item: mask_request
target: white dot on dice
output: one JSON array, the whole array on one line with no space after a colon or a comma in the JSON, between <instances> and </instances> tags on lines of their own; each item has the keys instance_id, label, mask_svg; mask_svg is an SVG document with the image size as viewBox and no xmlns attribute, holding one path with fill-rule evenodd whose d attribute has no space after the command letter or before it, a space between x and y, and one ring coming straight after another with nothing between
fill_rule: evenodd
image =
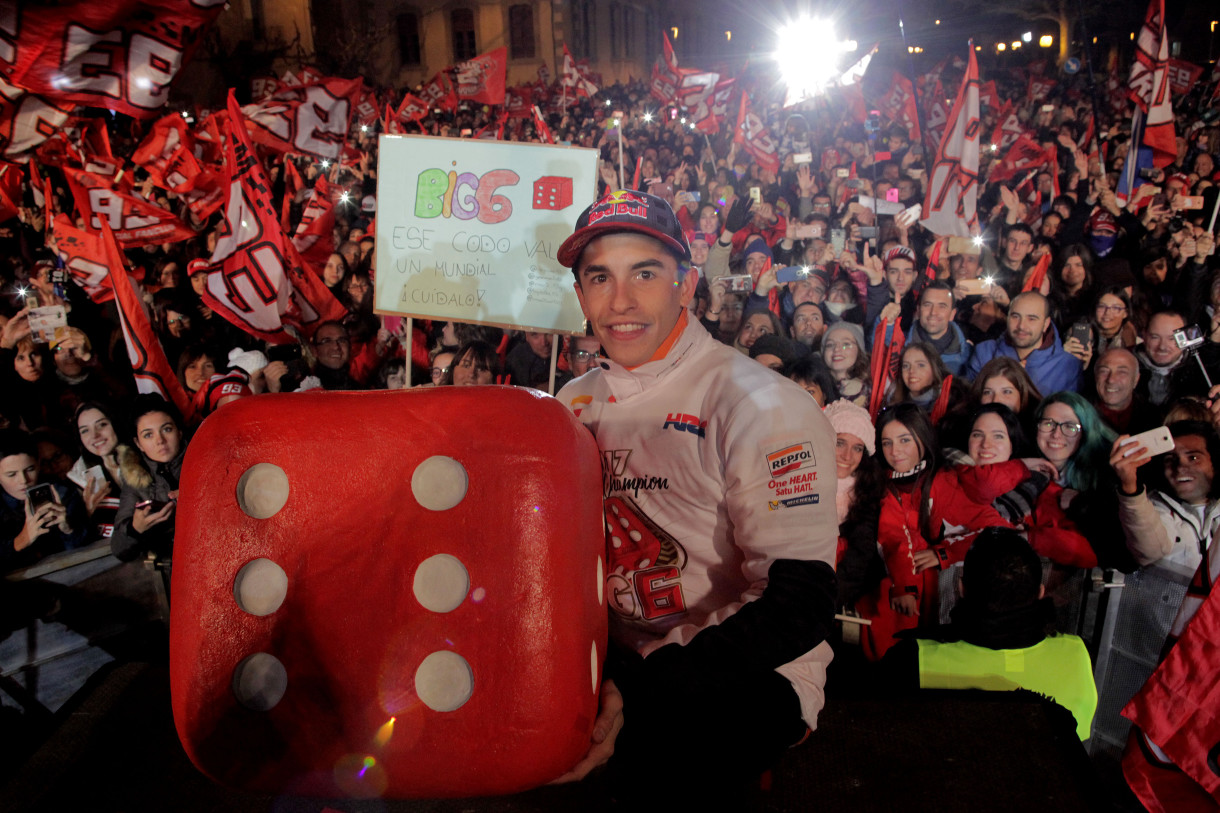
<instances>
[{"instance_id":1,"label":"white dot on dice","mask_svg":"<svg viewBox=\"0 0 1220 813\"><path fill-rule=\"evenodd\" d=\"M234 597L239 607L244 611L256 616L270 615L279 609L286 596L288 582L286 573L277 563L265 558L258 558L244 565L238 572L234 581Z\"/></svg>"},{"instance_id":2,"label":"white dot on dice","mask_svg":"<svg viewBox=\"0 0 1220 813\"><path fill-rule=\"evenodd\" d=\"M267 519L273 516L283 508L287 501L290 489L287 475L279 466L268 463L257 463L243 473L237 484L237 498L240 509L249 516L256 519Z\"/></svg>"},{"instance_id":3,"label":"white dot on dice","mask_svg":"<svg viewBox=\"0 0 1220 813\"><path fill-rule=\"evenodd\" d=\"M423 561L416 570L413 583L414 596L424 608L435 613L447 613L457 608L465 598L470 586L469 573L460 560L450 554L437 554Z\"/></svg>"},{"instance_id":4,"label":"white dot on dice","mask_svg":"<svg viewBox=\"0 0 1220 813\"><path fill-rule=\"evenodd\" d=\"M268 711L276 706L284 696L287 686L287 673L282 663L272 655L260 652L249 656L241 661L234 670L232 685L236 698L242 706L255 711Z\"/></svg>"},{"instance_id":5,"label":"white dot on dice","mask_svg":"<svg viewBox=\"0 0 1220 813\"><path fill-rule=\"evenodd\" d=\"M417 695L423 703L431 709L438 712L451 712L463 706L471 696L473 691L473 674L467 661L455 652L443 650L431 653L422 661L415 674L415 687Z\"/></svg>"},{"instance_id":6,"label":"white dot on dice","mask_svg":"<svg viewBox=\"0 0 1220 813\"><path fill-rule=\"evenodd\" d=\"M427 458L416 467L411 477L411 491L417 502L425 509L438 512L451 509L460 503L466 494L468 483L467 473L462 464L452 458L437 455Z\"/></svg>"}]
</instances>

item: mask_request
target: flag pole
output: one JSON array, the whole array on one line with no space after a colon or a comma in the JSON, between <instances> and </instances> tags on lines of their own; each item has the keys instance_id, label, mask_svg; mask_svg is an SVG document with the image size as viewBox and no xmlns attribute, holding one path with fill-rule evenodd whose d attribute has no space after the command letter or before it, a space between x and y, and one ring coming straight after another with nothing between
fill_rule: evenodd
<instances>
[{"instance_id":1,"label":"flag pole","mask_svg":"<svg viewBox=\"0 0 1220 813\"><path fill-rule=\"evenodd\" d=\"M920 148L925 161L925 166L928 166L926 151L927 132L924 117L923 105L921 101L914 66L912 52L908 46L901 3L898 3L898 22L903 40L903 47L907 48L909 80L912 87L912 92L915 102L917 123L920 131ZM934 145L933 150L937 149L940 145Z\"/></svg>"},{"instance_id":2,"label":"flag pole","mask_svg":"<svg viewBox=\"0 0 1220 813\"><path fill-rule=\"evenodd\" d=\"M1101 120L1098 113L1097 94L1097 86L1094 73L1093 52L1085 23L1083 0L1078 0L1078 8L1080 32L1084 43L1084 48L1089 74L1090 96L1093 119L1093 139L1097 150L1102 176L1106 174L1105 159L1101 149Z\"/></svg>"}]
</instances>

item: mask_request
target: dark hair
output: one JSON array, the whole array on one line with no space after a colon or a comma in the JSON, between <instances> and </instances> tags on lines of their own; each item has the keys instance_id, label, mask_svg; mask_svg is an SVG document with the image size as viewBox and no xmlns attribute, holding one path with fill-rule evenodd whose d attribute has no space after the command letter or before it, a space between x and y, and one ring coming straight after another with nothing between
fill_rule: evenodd
<instances>
[{"instance_id":1,"label":"dark hair","mask_svg":"<svg viewBox=\"0 0 1220 813\"><path fill-rule=\"evenodd\" d=\"M783 366L780 372L785 377L796 382L809 382L817 384L822 391L824 404L828 405L841 397L836 383L830 370L821 357L813 354L797 357Z\"/></svg>"},{"instance_id":2,"label":"dark hair","mask_svg":"<svg viewBox=\"0 0 1220 813\"><path fill-rule=\"evenodd\" d=\"M1004 231L1004 239L1006 239L1015 232L1022 232L1028 235L1032 241L1034 237L1034 232L1030 226L1022 222L1018 222L1008 226Z\"/></svg>"},{"instance_id":3,"label":"dark hair","mask_svg":"<svg viewBox=\"0 0 1220 813\"><path fill-rule=\"evenodd\" d=\"M456 352L447 372L443 377L440 385L452 385L456 370L463 358L467 356L472 356L476 372L480 370L486 370L490 372L494 382L501 374L500 359L494 347L485 341L473 340L460 346Z\"/></svg>"},{"instance_id":4,"label":"dark hair","mask_svg":"<svg viewBox=\"0 0 1220 813\"><path fill-rule=\"evenodd\" d=\"M1118 435L1104 423L1097 411L1083 396L1071 391L1062 391L1045 398L1039 405L1035 414L1035 422L1040 421L1048 406L1055 403L1061 403L1072 409L1081 425L1080 440L1075 451L1060 472L1060 478L1069 487L1083 492L1091 490L1100 484L1100 475L1109 469L1108 461L1112 444Z\"/></svg>"},{"instance_id":5,"label":"dark hair","mask_svg":"<svg viewBox=\"0 0 1220 813\"><path fill-rule=\"evenodd\" d=\"M158 394L139 394L133 399L130 410L130 427L134 437L139 420L146 415L157 412L161 412L169 416L185 436L185 426L182 416L174 405ZM184 436L183 447L185 449L185 438Z\"/></svg>"},{"instance_id":6,"label":"dark hair","mask_svg":"<svg viewBox=\"0 0 1220 813\"><path fill-rule=\"evenodd\" d=\"M153 295L152 310L153 324L159 336L169 336L168 312L172 310L188 318L194 318L198 312L198 308L185 292L175 288L163 288Z\"/></svg>"},{"instance_id":7,"label":"dark hair","mask_svg":"<svg viewBox=\"0 0 1220 813\"><path fill-rule=\"evenodd\" d=\"M1195 436L1203 438L1214 468L1220 461L1220 438L1210 424L1202 421L1181 420L1167 425L1171 435L1175 440L1182 437ZM1150 472L1150 478L1154 487L1163 492L1173 494L1172 487L1165 477L1162 466L1154 466ZM1220 496L1220 477L1213 476L1213 480L1208 493L1209 498Z\"/></svg>"},{"instance_id":8,"label":"dark hair","mask_svg":"<svg viewBox=\"0 0 1220 813\"><path fill-rule=\"evenodd\" d=\"M907 400L911 395L907 390L906 385L901 376L901 368L902 360L909 351L916 350L924 354L930 365L933 379L931 388L939 394L940 388L949 373L942 360L940 354L930 342L912 342L904 345L899 358L899 375L893 380L893 392L891 398L891 403L897 403Z\"/></svg>"},{"instance_id":9,"label":"dark hair","mask_svg":"<svg viewBox=\"0 0 1220 813\"><path fill-rule=\"evenodd\" d=\"M969 393L971 403L980 404L985 383L991 378L999 376L1007 380L1015 386L1021 396L1021 413L1027 413L1030 407L1041 401L1043 396L1020 362L1010 357L997 356L985 364L974 378Z\"/></svg>"},{"instance_id":10,"label":"dark hair","mask_svg":"<svg viewBox=\"0 0 1220 813\"><path fill-rule=\"evenodd\" d=\"M130 434L125 427L121 427L113 408L100 402L94 401L85 401L78 405L74 413L72 425L76 430L76 438L81 450L81 456L89 466L97 465L102 462L102 458L93 453L82 444L80 444L79 421L83 412L91 409L100 411L111 424L119 444L123 443L123 438Z\"/></svg>"},{"instance_id":11,"label":"dark hair","mask_svg":"<svg viewBox=\"0 0 1220 813\"><path fill-rule=\"evenodd\" d=\"M208 344L198 343L192 343L183 349L179 356L176 372L180 383L184 389L191 393L195 392L186 385L185 373L187 368L196 361L206 356L212 360L214 364L225 357ZM134 415L132 422L134 426Z\"/></svg>"},{"instance_id":12,"label":"dark hair","mask_svg":"<svg viewBox=\"0 0 1220 813\"><path fill-rule=\"evenodd\" d=\"M1094 281L1093 272L1094 259L1092 250L1088 246L1077 243L1066 246L1062 249L1056 262L1053 266L1052 281L1056 288L1062 288L1064 284L1062 278L1062 271L1066 264L1068 259L1072 257L1080 257L1085 271L1085 277L1081 291L1089 291L1093 286Z\"/></svg>"},{"instance_id":13,"label":"dark hair","mask_svg":"<svg viewBox=\"0 0 1220 813\"><path fill-rule=\"evenodd\" d=\"M925 294L930 290L935 290L947 292L950 297L951 308L956 308L957 303L953 287L947 280L933 280L925 284L919 293L918 301L921 302Z\"/></svg>"},{"instance_id":14,"label":"dark hair","mask_svg":"<svg viewBox=\"0 0 1220 813\"><path fill-rule=\"evenodd\" d=\"M1123 320L1125 322L1134 322L1134 316L1131 299L1124 286L1119 286L1111 285L1103 288L1096 293L1093 302L1092 314L1094 324L1096 324L1096 311L1103 296L1109 295L1120 299L1126 309L1126 313Z\"/></svg>"},{"instance_id":15,"label":"dark hair","mask_svg":"<svg viewBox=\"0 0 1220 813\"><path fill-rule=\"evenodd\" d=\"M927 463L926 468L916 476L917 489L920 495L919 504L919 522L921 533L930 545L940 537L940 529L930 528L930 490L933 479L943 464L943 458L936 432L927 413L916 404L909 402L904 402L884 408L879 414L876 422L875 457L884 476L894 471L884 457L882 437L883 431L890 423L900 423L912 433L921 448L921 459Z\"/></svg>"},{"instance_id":16,"label":"dark hair","mask_svg":"<svg viewBox=\"0 0 1220 813\"><path fill-rule=\"evenodd\" d=\"M1018 458L1024 455L1028 442L1018 416L1006 405L999 403L992 403L981 406L972 414L969 427L969 434L973 433L975 424L983 415L995 414L1004 422L1012 449L1012 458Z\"/></svg>"},{"instance_id":17,"label":"dark hair","mask_svg":"<svg viewBox=\"0 0 1220 813\"><path fill-rule=\"evenodd\" d=\"M387 389L389 376L401 373L406 369L406 361L402 358L389 357L379 368L377 374L378 389Z\"/></svg>"},{"instance_id":18,"label":"dark hair","mask_svg":"<svg viewBox=\"0 0 1220 813\"><path fill-rule=\"evenodd\" d=\"M38 457L36 443L30 434L17 428L0 429L0 459L12 456L24 454L28 455L37 461Z\"/></svg>"},{"instance_id":19,"label":"dark hair","mask_svg":"<svg viewBox=\"0 0 1220 813\"><path fill-rule=\"evenodd\" d=\"M1042 567L1040 557L1015 529L989 526L979 533L965 557L962 576L964 598L973 610L990 614L1002 614L1030 606L1039 600L1042 583Z\"/></svg>"}]
</instances>

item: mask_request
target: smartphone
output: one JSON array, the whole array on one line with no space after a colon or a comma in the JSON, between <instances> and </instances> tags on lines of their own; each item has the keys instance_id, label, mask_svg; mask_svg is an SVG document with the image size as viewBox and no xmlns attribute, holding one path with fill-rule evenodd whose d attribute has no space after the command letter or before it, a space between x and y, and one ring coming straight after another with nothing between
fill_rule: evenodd
<instances>
[{"instance_id":1,"label":"smartphone","mask_svg":"<svg viewBox=\"0 0 1220 813\"><path fill-rule=\"evenodd\" d=\"M909 154L916 157L923 157L923 148L921 144L915 143L917 144L912 144L908 150Z\"/></svg>"},{"instance_id":2,"label":"smartphone","mask_svg":"<svg viewBox=\"0 0 1220 813\"><path fill-rule=\"evenodd\" d=\"M987 295L990 291L993 284L985 279L977 278L975 279L960 280L956 284L969 295Z\"/></svg>"},{"instance_id":3,"label":"smartphone","mask_svg":"<svg viewBox=\"0 0 1220 813\"><path fill-rule=\"evenodd\" d=\"M802 164L808 164L812 163L812 152L805 152L803 153L795 154L793 158L795 164L799 165Z\"/></svg>"},{"instance_id":4,"label":"smartphone","mask_svg":"<svg viewBox=\"0 0 1220 813\"><path fill-rule=\"evenodd\" d=\"M753 203L757 204L761 203L761 188L756 186L749 187L749 196Z\"/></svg>"},{"instance_id":5,"label":"smartphone","mask_svg":"<svg viewBox=\"0 0 1220 813\"><path fill-rule=\"evenodd\" d=\"M835 172L837 178L844 179L850 177L850 170L847 168L837 168Z\"/></svg>"},{"instance_id":6,"label":"smartphone","mask_svg":"<svg viewBox=\"0 0 1220 813\"><path fill-rule=\"evenodd\" d=\"M806 279L810 273L807 268L799 266L786 266L778 270L776 276L777 283L788 283Z\"/></svg>"},{"instance_id":7,"label":"smartphone","mask_svg":"<svg viewBox=\"0 0 1220 813\"><path fill-rule=\"evenodd\" d=\"M920 168L914 167L910 167L907 171L908 176L915 180L921 180L924 175L924 170Z\"/></svg>"},{"instance_id":8,"label":"smartphone","mask_svg":"<svg viewBox=\"0 0 1220 813\"><path fill-rule=\"evenodd\" d=\"M45 504L57 502L58 500L53 486L48 483L40 483L28 488L26 492L26 498L29 505L30 512L34 513Z\"/></svg>"},{"instance_id":9,"label":"smartphone","mask_svg":"<svg viewBox=\"0 0 1220 813\"><path fill-rule=\"evenodd\" d=\"M814 223L810 224L801 224L794 227L794 235L795 239L807 239L822 238L824 231L824 226L819 223Z\"/></svg>"},{"instance_id":10,"label":"smartphone","mask_svg":"<svg viewBox=\"0 0 1220 813\"><path fill-rule=\"evenodd\" d=\"M889 202L895 203L899 202L899 190L896 188L892 188L886 191L886 200Z\"/></svg>"},{"instance_id":11,"label":"smartphone","mask_svg":"<svg viewBox=\"0 0 1220 813\"><path fill-rule=\"evenodd\" d=\"M743 275L730 275L720 278L725 281L727 292L741 292L748 293L753 290L753 282L750 275L747 274Z\"/></svg>"},{"instance_id":12,"label":"smartphone","mask_svg":"<svg viewBox=\"0 0 1220 813\"><path fill-rule=\"evenodd\" d=\"M287 363L298 360L302 357L302 349L300 344L293 343L291 344L281 344L272 346L267 350L266 355L269 361L279 361Z\"/></svg>"},{"instance_id":13,"label":"smartphone","mask_svg":"<svg viewBox=\"0 0 1220 813\"><path fill-rule=\"evenodd\" d=\"M1089 324L1083 321L1078 321L1070 328L1068 339L1074 338L1084 347L1090 347L1092 343L1092 330Z\"/></svg>"},{"instance_id":14,"label":"smartphone","mask_svg":"<svg viewBox=\"0 0 1220 813\"><path fill-rule=\"evenodd\" d=\"M950 254L979 256L981 252L980 246L976 244L973 238L957 236L949 236L946 247Z\"/></svg>"},{"instance_id":15,"label":"smartphone","mask_svg":"<svg viewBox=\"0 0 1220 813\"><path fill-rule=\"evenodd\" d=\"M878 227L874 226L858 226L858 236L864 240L875 240L878 236Z\"/></svg>"},{"instance_id":16,"label":"smartphone","mask_svg":"<svg viewBox=\"0 0 1220 813\"><path fill-rule=\"evenodd\" d=\"M831 228L831 244L837 258L844 250L846 242L846 231L841 228Z\"/></svg>"},{"instance_id":17,"label":"smartphone","mask_svg":"<svg viewBox=\"0 0 1220 813\"><path fill-rule=\"evenodd\" d=\"M1174 442L1169 430L1166 426L1161 426L1130 437L1119 445L1131 447L1122 456L1127 457L1133 454L1140 447L1146 447L1148 456L1156 456L1173 450Z\"/></svg>"},{"instance_id":18,"label":"smartphone","mask_svg":"<svg viewBox=\"0 0 1220 813\"><path fill-rule=\"evenodd\" d=\"M860 189L862 185L861 179L857 178L849 178L844 184L846 188L853 189Z\"/></svg>"},{"instance_id":19,"label":"smartphone","mask_svg":"<svg viewBox=\"0 0 1220 813\"><path fill-rule=\"evenodd\" d=\"M1202 209L1204 205L1204 201L1203 196L1180 196L1177 200L1177 208L1181 210L1195 210Z\"/></svg>"},{"instance_id":20,"label":"smartphone","mask_svg":"<svg viewBox=\"0 0 1220 813\"><path fill-rule=\"evenodd\" d=\"M1054 104L1046 104L1041 107L1041 112L1054 112L1055 108Z\"/></svg>"}]
</instances>

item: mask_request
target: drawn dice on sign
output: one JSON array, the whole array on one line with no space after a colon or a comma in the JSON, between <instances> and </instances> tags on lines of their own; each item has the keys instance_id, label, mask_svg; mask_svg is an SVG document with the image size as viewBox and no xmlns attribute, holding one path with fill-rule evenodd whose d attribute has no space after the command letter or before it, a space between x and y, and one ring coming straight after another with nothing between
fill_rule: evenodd
<instances>
[{"instance_id":1,"label":"drawn dice on sign","mask_svg":"<svg viewBox=\"0 0 1220 813\"><path fill-rule=\"evenodd\" d=\"M563 210L572 204L572 178L553 176L542 176L535 181L533 187L533 210Z\"/></svg>"},{"instance_id":2,"label":"drawn dice on sign","mask_svg":"<svg viewBox=\"0 0 1220 813\"><path fill-rule=\"evenodd\" d=\"M648 518L630 498L612 497L605 500L606 541L608 568L608 588L612 609L626 617L639 617L649 620L686 611L680 581L681 571L686 559L685 551L675 538Z\"/></svg>"},{"instance_id":3,"label":"drawn dice on sign","mask_svg":"<svg viewBox=\"0 0 1220 813\"><path fill-rule=\"evenodd\" d=\"M592 436L554 399L538 399L518 387L484 387L372 393L307 393L238 400L207 419L194 438L184 466L176 532L170 657L173 707L178 733L191 760L213 779L249 790L328 796L427 798L511 793L545 783L570 769L586 753L598 700L606 632L604 537L601 530L599 454Z\"/></svg>"}]
</instances>

